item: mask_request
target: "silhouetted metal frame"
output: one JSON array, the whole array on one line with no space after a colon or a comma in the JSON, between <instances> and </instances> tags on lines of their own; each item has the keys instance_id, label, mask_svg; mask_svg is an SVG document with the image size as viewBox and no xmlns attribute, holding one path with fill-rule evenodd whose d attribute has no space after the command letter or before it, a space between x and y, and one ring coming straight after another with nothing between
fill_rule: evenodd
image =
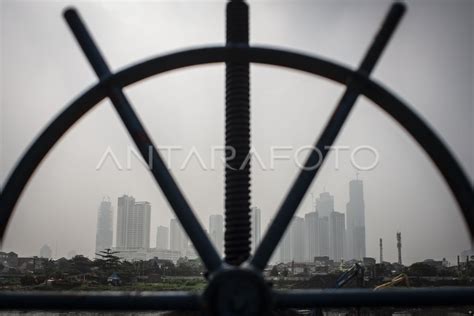
<instances>
[{"instance_id":1,"label":"silhouetted metal frame","mask_svg":"<svg viewBox=\"0 0 474 316\"><path fill-rule=\"evenodd\" d=\"M100 53L77 16L72 10L65 15L80 44L99 77L99 82L81 95L56 117L40 135L23 156L7 180L0 197L0 237L4 233L15 206L26 184L43 159L63 134L88 111L105 98L110 98L144 158L148 158L144 149L153 144L121 89L152 76L181 68L212 63L235 62L245 62L272 65L298 70L320 76L348 86L347 90L338 107L345 104L349 111L358 95L364 95L395 119L420 145L438 168L456 199L472 237L474 230L474 195L470 182L455 159L444 144L422 119L399 98L378 83L370 79L368 75L378 57L371 55L371 49L358 71L353 71L345 67L321 58L274 48L237 46L197 48L158 57L134 65L116 73L111 73ZM404 306L403 299L416 304L409 297L418 299L417 305L467 304L474 293L474 288L454 288L447 290L402 290L372 293L366 290L308 291L275 291L274 295L275 307L336 306ZM227 268L222 262L158 153L155 154L152 173L200 255L207 269L211 272ZM283 228L270 229L261 245L248 265L253 269L262 270L296 209L283 206L277 215ZM198 309L202 307L193 293L172 295L165 294L166 300L157 299L151 309ZM67 295L51 293L43 296L44 307L55 306L58 295L72 303L69 308L80 309L96 306L90 299L94 294L81 294L82 300ZM307 184L301 185L296 181L286 199L295 205L300 203L291 196L297 196L301 199L316 173L305 175ZM19 306L21 294L2 294L0 308ZM132 309L145 309L151 306L147 297L124 295L135 303L128 306ZM336 136L347 115L342 117L335 115L332 119L336 125ZM104 309L114 309L112 299L102 299ZM101 298L107 298L108 294L100 294ZM59 310L67 307L58 304ZM433 300L429 295L433 295L439 300Z\"/></svg>"}]
</instances>

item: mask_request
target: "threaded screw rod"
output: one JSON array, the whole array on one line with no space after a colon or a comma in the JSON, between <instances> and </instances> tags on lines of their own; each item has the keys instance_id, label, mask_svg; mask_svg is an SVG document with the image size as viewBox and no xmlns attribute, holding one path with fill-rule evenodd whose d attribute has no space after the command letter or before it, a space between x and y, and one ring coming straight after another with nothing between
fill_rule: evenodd
<instances>
[{"instance_id":1,"label":"threaded screw rod","mask_svg":"<svg viewBox=\"0 0 474 316\"><path fill-rule=\"evenodd\" d=\"M250 161L249 157L250 147L250 111L249 92L250 88L249 77L249 63L229 62L226 65L226 96L225 119L226 162L225 173L225 259L227 263L238 266L250 256L250 235L251 231L250 212ZM249 44L249 13L247 4L243 1L228 1L226 9L226 46Z\"/></svg>"}]
</instances>

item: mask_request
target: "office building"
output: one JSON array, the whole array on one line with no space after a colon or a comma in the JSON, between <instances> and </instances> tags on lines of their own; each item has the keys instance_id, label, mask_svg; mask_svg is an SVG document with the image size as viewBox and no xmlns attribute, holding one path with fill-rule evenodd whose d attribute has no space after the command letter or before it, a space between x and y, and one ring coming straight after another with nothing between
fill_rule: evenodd
<instances>
[{"instance_id":1,"label":"office building","mask_svg":"<svg viewBox=\"0 0 474 316\"><path fill-rule=\"evenodd\" d=\"M157 228L156 241L156 248L164 250L169 249L169 228L165 226L158 226Z\"/></svg>"},{"instance_id":2,"label":"office building","mask_svg":"<svg viewBox=\"0 0 474 316\"><path fill-rule=\"evenodd\" d=\"M179 252L182 257L185 257L188 247L188 238L181 225L177 219L171 219L170 224L170 248L171 250Z\"/></svg>"},{"instance_id":3,"label":"office building","mask_svg":"<svg viewBox=\"0 0 474 316\"><path fill-rule=\"evenodd\" d=\"M291 246L292 248L291 235L291 223L287 228L280 242L279 250L280 262L285 263L291 262L292 260L292 253Z\"/></svg>"},{"instance_id":4,"label":"office building","mask_svg":"<svg viewBox=\"0 0 474 316\"><path fill-rule=\"evenodd\" d=\"M316 200L316 210L318 213L320 217L329 217L332 211L334 211L334 197L328 192L322 192Z\"/></svg>"},{"instance_id":5,"label":"office building","mask_svg":"<svg viewBox=\"0 0 474 316\"><path fill-rule=\"evenodd\" d=\"M217 250L220 255L224 254L223 253L224 231L224 219L222 215L218 214L214 215L209 216L209 232L210 238Z\"/></svg>"},{"instance_id":6,"label":"office building","mask_svg":"<svg viewBox=\"0 0 474 316\"><path fill-rule=\"evenodd\" d=\"M329 222L330 226L330 258L335 262L341 262L344 258L346 237L345 222L345 214L337 212L332 212L330 216Z\"/></svg>"},{"instance_id":7,"label":"office building","mask_svg":"<svg viewBox=\"0 0 474 316\"><path fill-rule=\"evenodd\" d=\"M318 236L319 244L319 256L329 256L330 254L329 229L329 217L327 216L322 216L324 217L319 217L319 232Z\"/></svg>"},{"instance_id":8,"label":"office building","mask_svg":"<svg viewBox=\"0 0 474 316\"><path fill-rule=\"evenodd\" d=\"M97 215L96 236L96 243L95 252L97 253L106 249L112 248L113 238L113 218L112 203L108 197L102 200L99 206Z\"/></svg>"},{"instance_id":9,"label":"office building","mask_svg":"<svg viewBox=\"0 0 474 316\"><path fill-rule=\"evenodd\" d=\"M117 226L116 247L119 248L131 249L142 248L146 249L149 248L150 234L150 227L151 207L150 203L145 201L139 202L135 202L135 198L125 195L118 198L117 217Z\"/></svg>"},{"instance_id":10,"label":"office building","mask_svg":"<svg viewBox=\"0 0 474 316\"><path fill-rule=\"evenodd\" d=\"M256 249L256 248L259 244L261 239L261 212L260 208L256 207L252 207L251 210L251 223L252 221L251 228L251 248L254 253Z\"/></svg>"},{"instance_id":11,"label":"office building","mask_svg":"<svg viewBox=\"0 0 474 316\"><path fill-rule=\"evenodd\" d=\"M304 224L305 222L305 242L304 240L305 248L305 260L309 262L313 262L315 257L319 256L319 217L317 212L310 212L305 215Z\"/></svg>"},{"instance_id":12,"label":"office building","mask_svg":"<svg viewBox=\"0 0 474 316\"><path fill-rule=\"evenodd\" d=\"M347 226L347 259L351 259L362 260L366 255L365 225L365 209L363 193L363 184L362 180L356 179L349 182L349 201L346 206Z\"/></svg>"},{"instance_id":13,"label":"office building","mask_svg":"<svg viewBox=\"0 0 474 316\"><path fill-rule=\"evenodd\" d=\"M305 249L304 244L305 234L304 227L305 229L304 223L304 219L295 215L292 222L290 227L291 231L291 254L292 260L296 262L300 262L300 263L305 261Z\"/></svg>"}]
</instances>

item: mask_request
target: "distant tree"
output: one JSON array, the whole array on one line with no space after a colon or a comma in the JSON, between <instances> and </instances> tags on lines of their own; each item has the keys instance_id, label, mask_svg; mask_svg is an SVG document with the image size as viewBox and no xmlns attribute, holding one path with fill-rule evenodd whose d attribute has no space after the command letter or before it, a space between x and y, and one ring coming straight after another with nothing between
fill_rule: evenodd
<instances>
[{"instance_id":1,"label":"distant tree","mask_svg":"<svg viewBox=\"0 0 474 316\"><path fill-rule=\"evenodd\" d=\"M31 285L35 285L36 284L36 280L34 276L30 274L24 274L20 279L21 285L27 286Z\"/></svg>"},{"instance_id":2,"label":"distant tree","mask_svg":"<svg viewBox=\"0 0 474 316\"><path fill-rule=\"evenodd\" d=\"M95 254L100 257L100 259L96 259L96 264L104 270L104 271L109 272L112 270L116 269L120 262L120 257L116 256L116 254L121 252L115 251L113 251L109 248L106 249Z\"/></svg>"},{"instance_id":3,"label":"distant tree","mask_svg":"<svg viewBox=\"0 0 474 316\"><path fill-rule=\"evenodd\" d=\"M176 275L176 268L172 261L166 261L161 265L161 269L163 274L161 275L166 275L171 276Z\"/></svg>"},{"instance_id":4,"label":"distant tree","mask_svg":"<svg viewBox=\"0 0 474 316\"><path fill-rule=\"evenodd\" d=\"M91 260L88 258L82 255L76 255L70 260L73 268L81 273L83 273L90 272L92 264Z\"/></svg>"},{"instance_id":5,"label":"distant tree","mask_svg":"<svg viewBox=\"0 0 474 316\"><path fill-rule=\"evenodd\" d=\"M437 270L434 266L424 262L418 262L411 265L408 270L409 274L409 275L416 276L436 276L437 274Z\"/></svg>"}]
</instances>

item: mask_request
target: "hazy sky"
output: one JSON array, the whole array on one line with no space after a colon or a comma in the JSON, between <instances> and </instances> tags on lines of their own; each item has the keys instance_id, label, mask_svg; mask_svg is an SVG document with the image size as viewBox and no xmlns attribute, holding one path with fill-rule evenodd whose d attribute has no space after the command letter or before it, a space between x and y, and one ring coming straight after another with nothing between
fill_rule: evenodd
<instances>
[{"instance_id":1,"label":"hazy sky","mask_svg":"<svg viewBox=\"0 0 474 316\"><path fill-rule=\"evenodd\" d=\"M93 1L2 1L0 8L1 33L0 182L4 182L17 160L40 131L75 97L96 82L96 77L78 47L61 15L65 7L72 5L78 8L113 70L160 54L198 45L224 44L224 1ZM97 209L103 196L111 196L115 210L117 197L125 193L152 203L151 245L155 243L156 226L168 224L173 215L161 192L146 169L134 158L131 170L118 170L109 159L99 171L95 168L109 145L124 168L131 141L109 102L102 102L74 126L51 151L29 183L18 204L2 247L23 255L37 255L42 244L49 244L57 256L64 256L71 250L91 256L94 250ZM402 231L404 263L408 263L427 258L452 258L470 246L468 234L455 202L442 178L424 153L398 124L365 99L360 97L336 144L353 148L362 145L373 146L379 153L379 163L374 170L359 173L365 189L367 254L378 258L378 238L384 238L385 260L396 261L396 231ZM473 40L474 2L452 1L408 1L408 12L374 72L374 77L402 97L442 136L472 180L474 176L473 107ZM181 146L184 150L172 153L171 170L190 203L207 228L209 214L223 213L223 170L218 164L214 170L203 170L195 159L183 170L179 169L194 146L209 167L211 146L222 146L224 141L224 65L212 65L181 70L155 77L127 88L126 92L158 146ZM284 47L325 57L353 67L357 66L392 1L251 1L251 43ZM295 149L313 144L344 88L324 79L274 67L252 65L252 144L268 167L271 146L291 146ZM253 162L252 204L262 209L263 232L299 170L293 161L276 161L274 170L264 170ZM330 156L310 190L316 195L325 189L335 195L335 210L344 212L348 197L348 183L357 174L349 159L351 150L340 155L340 168L336 171L334 155ZM356 155L359 164L370 164L374 157L366 151ZM297 214L303 215L312 208L309 193Z\"/></svg>"}]
</instances>

